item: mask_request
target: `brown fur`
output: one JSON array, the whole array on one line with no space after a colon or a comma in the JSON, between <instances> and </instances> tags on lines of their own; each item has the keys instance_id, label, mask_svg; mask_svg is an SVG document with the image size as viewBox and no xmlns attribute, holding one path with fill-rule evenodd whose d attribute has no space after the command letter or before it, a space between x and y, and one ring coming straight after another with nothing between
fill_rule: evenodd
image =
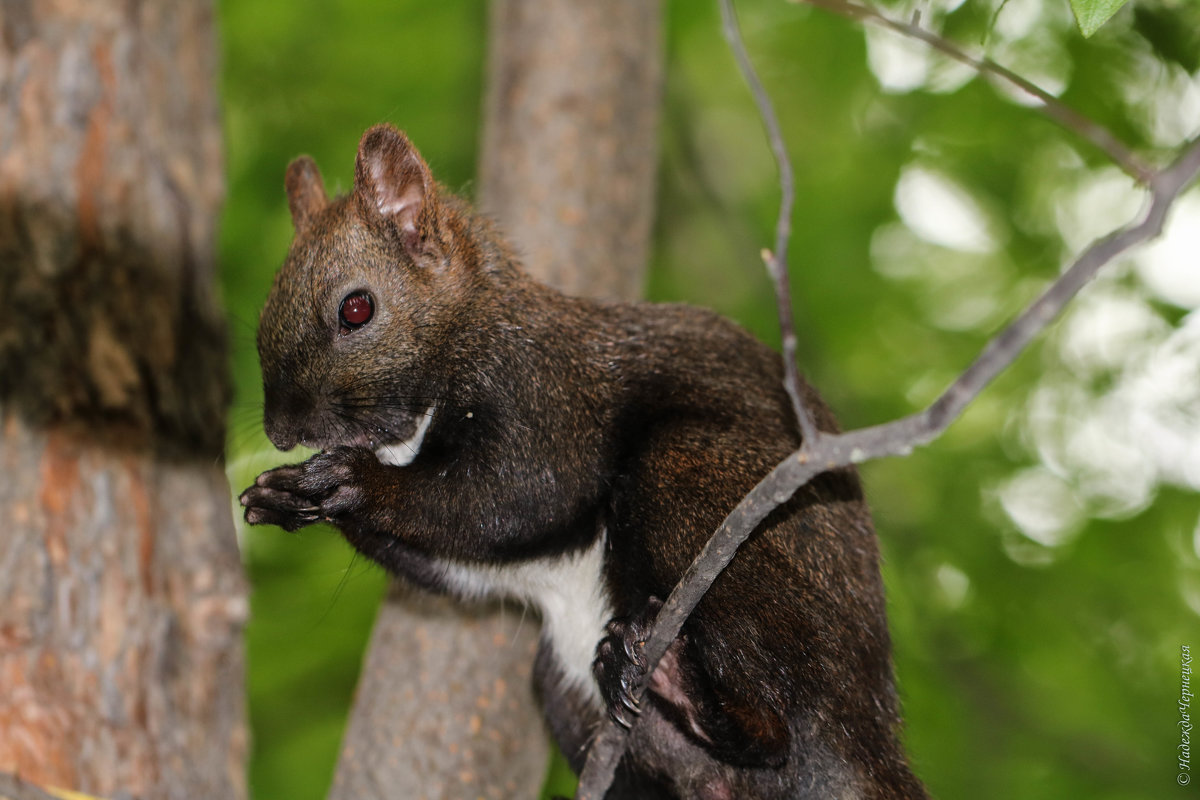
<instances>
[{"instance_id":1,"label":"brown fur","mask_svg":"<svg viewBox=\"0 0 1200 800\"><path fill-rule=\"evenodd\" d=\"M597 303L561 295L525 276L491 225L439 189L404 134L379 125L362 138L353 194L327 202L314 164L300 159L288 171L287 189L298 235L264 310L259 337L266 393L265 429L283 450L299 442L325 450L305 463L268 471L242 497L248 521L295 527L330 519L354 546L393 572L436 590L457 591L446 577L445 563L507 568L571 557L606 535L603 580L616 619L598 648L595 676L610 713L620 716L625 691L641 674L636 645L655 610L724 516L773 466L800 445L796 422L783 389L779 356L713 313L684 306ZM909 769L897 737L899 723L875 536L855 473L843 470L821 476L767 518L699 606L655 680L611 797L922 798L925 792ZM564 666L546 646L536 665L551 729L576 768L602 710L581 687L563 681ZM431 405L437 408L419 452L408 467L383 465L373 450L411 435ZM359 328L339 324L339 302L352 292L370 292L376 316ZM809 386L805 397L823 431L835 429L834 418Z\"/></svg>"}]
</instances>

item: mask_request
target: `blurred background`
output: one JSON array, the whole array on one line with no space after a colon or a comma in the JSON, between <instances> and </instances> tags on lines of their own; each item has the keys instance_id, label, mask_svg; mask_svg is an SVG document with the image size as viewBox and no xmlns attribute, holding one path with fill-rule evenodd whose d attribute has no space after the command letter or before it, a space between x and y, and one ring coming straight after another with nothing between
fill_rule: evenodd
<instances>
[{"instance_id":1,"label":"blurred background","mask_svg":"<svg viewBox=\"0 0 1200 800\"><path fill-rule=\"evenodd\" d=\"M907 742L917 771L937 798L1143 798L1195 791L1176 787L1181 645L1200 646L1200 193L1194 188L1176 204L1166 238L1113 266L939 441L907 458L870 463L862 469L881 542ZM1056 127L1011 91L890 33L778 0L746 0L738 4L747 45L779 110L798 179L791 264L803 372L822 390L848 429L881 422L923 408L969 363L981 347L1089 241L1138 215L1145 194L1091 146ZM229 472L235 490L281 460L261 433L261 389L253 338L256 317L292 234L281 181L287 161L303 152L316 158L331 190L349 190L357 141L366 126L389 120L408 132L443 184L472 195L481 111L487 4L356 0L227 0L220 2L228 188L220 242L224 295L234 329L237 396L230 429ZM758 252L771 243L779 186L759 119L720 34L715 3L667 0L667 72L654 252L647 297L714 307L774 346L778 341L771 292ZM385 579L327 528L293 534L258 527L239 534L253 589L248 651L255 797L324 798L360 661ZM1137 1L1087 41L1076 31L1067 0L919 3L923 22L1011 68L1110 128L1155 163L1200 129L1200 6L1180 0ZM892 4L895 16L910 19L915 6Z\"/></svg>"}]
</instances>

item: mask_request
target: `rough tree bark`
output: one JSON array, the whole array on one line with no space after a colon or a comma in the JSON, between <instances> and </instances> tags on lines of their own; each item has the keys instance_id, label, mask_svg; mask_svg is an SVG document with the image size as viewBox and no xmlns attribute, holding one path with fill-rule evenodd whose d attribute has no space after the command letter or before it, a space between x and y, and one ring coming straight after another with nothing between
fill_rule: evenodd
<instances>
[{"instance_id":1,"label":"rough tree bark","mask_svg":"<svg viewBox=\"0 0 1200 800\"><path fill-rule=\"evenodd\" d=\"M222 459L228 390L224 323L213 294L215 221L223 190L211 3L183 0L136 4L113 0L68 3L4 0L0 13L0 476L0 771L93 794L150 798L245 797L242 632L246 601Z\"/></svg>"},{"instance_id":2,"label":"rough tree bark","mask_svg":"<svg viewBox=\"0 0 1200 800\"><path fill-rule=\"evenodd\" d=\"M522 254L529 272L571 293L630 298L640 295L653 216L661 74L660 5L650 0L619 0L598 4L559 0L496 0L492 3L479 204L497 219ZM430 598L418 601L405 589L394 588L380 611L362 675L331 794L334 800L393 797L498 798L536 797L545 773L546 748L541 717L530 692L530 667L536 642L536 622L512 608L459 611L448 601Z\"/></svg>"}]
</instances>

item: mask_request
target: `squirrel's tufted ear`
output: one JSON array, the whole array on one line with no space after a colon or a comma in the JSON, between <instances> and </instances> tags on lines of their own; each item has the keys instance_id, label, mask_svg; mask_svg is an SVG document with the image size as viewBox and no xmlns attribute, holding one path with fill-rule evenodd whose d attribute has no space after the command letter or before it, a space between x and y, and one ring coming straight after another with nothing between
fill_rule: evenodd
<instances>
[{"instance_id":1,"label":"squirrel's tufted ear","mask_svg":"<svg viewBox=\"0 0 1200 800\"><path fill-rule=\"evenodd\" d=\"M321 175L314 161L309 156L301 156L291 162L286 170L285 183L289 207L295 231L298 233L308 226L316 215L327 206L328 200Z\"/></svg>"},{"instance_id":2,"label":"squirrel's tufted ear","mask_svg":"<svg viewBox=\"0 0 1200 800\"><path fill-rule=\"evenodd\" d=\"M422 214L433 201L434 185L429 168L405 135L390 125L377 125L367 130L360 143L355 169L355 192L362 212L371 217L378 217L391 222L408 243L419 235Z\"/></svg>"}]
</instances>

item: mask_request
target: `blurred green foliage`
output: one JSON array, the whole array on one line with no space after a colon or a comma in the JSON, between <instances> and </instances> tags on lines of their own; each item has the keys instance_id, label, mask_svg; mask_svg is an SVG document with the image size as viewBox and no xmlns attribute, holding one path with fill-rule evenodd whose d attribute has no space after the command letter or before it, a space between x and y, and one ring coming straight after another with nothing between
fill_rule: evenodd
<instances>
[{"instance_id":1,"label":"blurred green foliage","mask_svg":"<svg viewBox=\"0 0 1200 800\"><path fill-rule=\"evenodd\" d=\"M1051 542L1021 529L1002 501L1014 476L1046 459L1030 421L1030 400L1049 379L1071 379L1060 326L987 390L939 442L906 458L868 464L863 470L883 546L895 651L912 760L936 797L1145 799L1175 791L1180 645L1195 645L1200 601L1200 500L1193 490L1156 480L1144 500L1108 512L1065 466L1047 465L1081 509L1079 521ZM888 87L887 44L852 22L779 0L739 3L747 44L780 111L799 186L790 259L804 369L850 428L884 421L922 408L969 363L991 334L1055 275L1071 252L1062 237L1062 210L1105 162L1101 154L989 83L923 54L900 64L924 64L922 80ZM235 489L281 459L262 437L253 324L291 233L282 187L283 167L298 153L314 155L331 189L349 189L357 138L368 125L387 119L407 130L442 181L470 196L478 141L486 26L486 4L299 0L229 0L220 4L229 196L222 224L221 255L225 297L234 326L237 399L230 428L230 473ZM665 34L668 66L654 255L646 293L654 300L685 300L719 309L774 345L778 340L770 289L758 253L770 243L779 190L757 115L723 42L713 4L670 0ZM326 792L357 670L384 580L329 531L243 530L244 555L254 587L248 642L250 708L254 739L251 783L256 798L320 799ZM1172 143L1164 109L1193 79L1196 16L1187 3L1143 2L1083 41L1065 5L1012 1L920 4L925 21L1060 92L1063 98L1154 158ZM961 188L988 228L985 247L962 250L913 234L921 226L898 211L897 196L916 174ZM1105 287L1145 302L1170 330L1186 323L1190 308L1150 295L1130 268L1114 270ZM1088 389L1096 396L1120 376L1116 372ZM912 6L890 4L907 19Z\"/></svg>"}]
</instances>

